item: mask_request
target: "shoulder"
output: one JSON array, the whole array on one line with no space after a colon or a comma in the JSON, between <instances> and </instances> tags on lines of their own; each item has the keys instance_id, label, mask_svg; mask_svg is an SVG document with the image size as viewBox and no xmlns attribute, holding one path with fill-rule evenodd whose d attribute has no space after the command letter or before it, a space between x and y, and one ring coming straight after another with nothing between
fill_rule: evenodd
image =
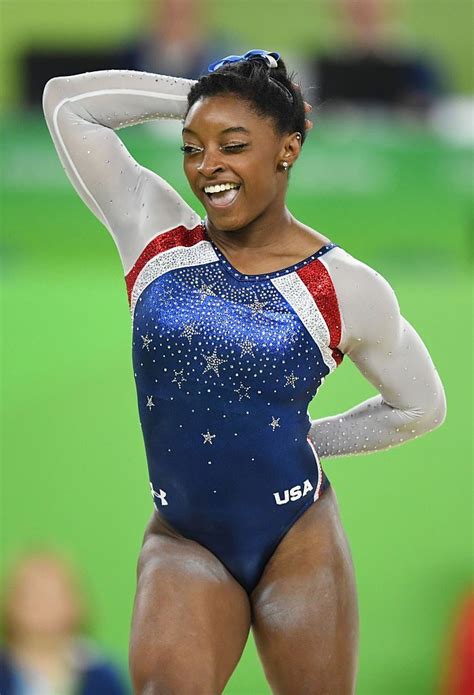
<instances>
[{"instance_id":1,"label":"shoulder","mask_svg":"<svg viewBox=\"0 0 474 695\"><path fill-rule=\"evenodd\" d=\"M325 265L331 277L339 286L350 284L353 293L359 296L364 294L369 290L380 290L385 293L393 291L389 282L378 270L350 254L342 248L337 245L319 259Z\"/></svg>"},{"instance_id":2,"label":"shoulder","mask_svg":"<svg viewBox=\"0 0 474 695\"><path fill-rule=\"evenodd\" d=\"M132 311L139 296L145 287L159 275L185 266L216 261L216 254L207 240L204 226L201 220L197 217L195 226L192 227L181 225L159 233L150 240L141 251L131 267L126 271L125 278L130 306Z\"/></svg>"},{"instance_id":3,"label":"shoulder","mask_svg":"<svg viewBox=\"0 0 474 695\"><path fill-rule=\"evenodd\" d=\"M344 353L349 352L360 342L376 342L382 334L396 336L400 330L400 306L394 290L388 279L373 267L353 256L341 248L336 246L319 259L325 267L330 278L339 309L342 324L341 349Z\"/></svg>"}]
</instances>

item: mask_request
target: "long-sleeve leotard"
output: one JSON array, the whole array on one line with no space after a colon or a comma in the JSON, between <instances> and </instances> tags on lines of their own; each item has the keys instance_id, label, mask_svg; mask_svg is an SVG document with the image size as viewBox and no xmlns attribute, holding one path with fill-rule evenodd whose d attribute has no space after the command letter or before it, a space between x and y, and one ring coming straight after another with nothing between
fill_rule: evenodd
<instances>
[{"instance_id":1,"label":"long-sleeve leotard","mask_svg":"<svg viewBox=\"0 0 474 695\"><path fill-rule=\"evenodd\" d=\"M183 119L187 94L194 81L148 73L124 70L108 70L54 78L46 84L43 99L43 108L50 133L65 171L79 196L113 236L121 257L125 273L129 274L142 253L158 236L181 226L190 230L200 224L200 218L164 179L135 161L116 133L120 128L159 118ZM321 458L366 453L398 445L439 426L445 418L446 404L444 389L436 369L420 336L402 315L393 289L383 276L336 245L317 260L327 272L326 282L331 283L340 323L335 329L339 341L330 348L350 358L364 376L379 391L377 395L342 413L311 421L309 436ZM300 293L301 303L307 301L307 296Z\"/></svg>"},{"instance_id":2,"label":"long-sleeve leotard","mask_svg":"<svg viewBox=\"0 0 474 695\"><path fill-rule=\"evenodd\" d=\"M342 325L339 347L351 360L367 380L380 392L343 413L311 421L310 435L317 444L318 455L325 458L344 455L362 454L399 445L441 425L446 416L446 399L442 382L425 345L413 326L403 317L394 291L388 281L379 272L337 248L333 254L320 260L327 265L337 294Z\"/></svg>"}]
</instances>

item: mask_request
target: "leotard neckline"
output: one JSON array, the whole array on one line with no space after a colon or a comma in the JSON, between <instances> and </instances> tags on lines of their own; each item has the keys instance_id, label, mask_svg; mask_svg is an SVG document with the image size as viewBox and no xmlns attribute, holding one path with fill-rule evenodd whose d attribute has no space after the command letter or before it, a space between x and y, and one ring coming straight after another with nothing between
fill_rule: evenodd
<instances>
[{"instance_id":1,"label":"leotard neckline","mask_svg":"<svg viewBox=\"0 0 474 695\"><path fill-rule=\"evenodd\" d=\"M265 280L281 276L298 270L302 267L321 256L333 248L339 246L338 244L331 242L323 246L317 251L309 256L296 263L281 269L267 273L253 274L246 274L241 272L232 265L222 252L210 238L203 220L201 222L206 240L211 244L220 261L231 275L240 280L246 281Z\"/></svg>"}]
</instances>

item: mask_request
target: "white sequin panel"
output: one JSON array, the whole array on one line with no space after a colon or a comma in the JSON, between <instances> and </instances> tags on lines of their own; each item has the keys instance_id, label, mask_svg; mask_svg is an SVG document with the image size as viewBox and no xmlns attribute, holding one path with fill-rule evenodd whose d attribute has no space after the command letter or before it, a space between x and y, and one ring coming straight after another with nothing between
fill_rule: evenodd
<instances>
[{"instance_id":1,"label":"white sequin panel","mask_svg":"<svg viewBox=\"0 0 474 695\"><path fill-rule=\"evenodd\" d=\"M305 285L296 272L292 272L287 275L275 278L271 280L272 283L286 300L294 309L311 336L318 346L320 350L325 363L331 372L335 370L337 365L333 357L329 344L330 338L328 326L324 320L313 297Z\"/></svg>"},{"instance_id":2,"label":"white sequin panel","mask_svg":"<svg viewBox=\"0 0 474 695\"><path fill-rule=\"evenodd\" d=\"M209 241L203 240L190 247L177 246L162 252L153 257L142 269L137 278L132 291L130 310L133 318L134 311L137 300L145 288L158 277L172 270L185 267L217 262L218 258Z\"/></svg>"}]
</instances>

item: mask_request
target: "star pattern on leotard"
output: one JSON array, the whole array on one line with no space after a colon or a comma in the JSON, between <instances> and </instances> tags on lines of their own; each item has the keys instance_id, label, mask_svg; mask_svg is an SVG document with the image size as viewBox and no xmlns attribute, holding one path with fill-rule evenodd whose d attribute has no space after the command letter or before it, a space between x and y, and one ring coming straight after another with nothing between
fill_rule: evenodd
<instances>
[{"instance_id":1,"label":"star pattern on leotard","mask_svg":"<svg viewBox=\"0 0 474 695\"><path fill-rule=\"evenodd\" d=\"M290 385L294 388L296 388L295 384L299 377L295 376L293 370L290 375L285 374L284 376L286 380L286 382L284 385L285 387Z\"/></svg>"},{"instance_id":2,"label":"star pattern on leotard","mask_svg":"<svg viewBox=\"0 0 474 695\"><path fill-rule=\"evenodd\" d=\"M253 352L253 348L257 345L251 341L247 338L245 338L243 342L238 344L241 349L242 349L240 357L242 357L246 354L250 354L252 357L256 357L255 356Z\"/></svg>"},{"instance_id":3,"label":"star pattern on leotard","mask_svg":"<svg viewBox=\"0 0 474 695\"><path fill-rule=\"evenodd\" d=\"M212 441L216 436L215 434L211 434L208 428L207 433L201 433L204 438L203 442L201 443L205 444L207 443L211 444L214 442Z\"/></svg>"},{"instance_id":4,"label":"star pattern on leotard","mask_svg":"<svg viewBox=\"0 0 474 695\"><path fill-rule=\"evenodd\" d=\"M217 376L220 376L219 371L219 366L228 361L217 357L216 352L217 348L215 347L212 355L202 355L206 361L207 364L203 372L203 374L210 370L213 370Z\"/></svg>"},{"instance_id":5,"label":"star pattern on leotard","mask_svg":"<svg viewBox=\"0 0 474 695\"><path fill-rule=\"evenodd\" d=\"M248 392L249 391L251 387L249 386L245 386L244 384L240 383L240 385L238 389L234 389L234 392L238 393L239 397L239 402L245 397L250 399L250 395L249 397Z\"/></svg>"},{"instance_id":6,"label":"star pattern on leotard","mask_svg":"<svg viewBox=\"0 0 474 695\"><path fill-rule=\"evenodd\" d=\"M188 339L190 345L191 345L192 337L195 335L199 335L200 333L196 328L196 322L191 322L193 323L184 324L184 329L181 334L180 332L180 337L184 337Z\"/></svg>"},{"instance_id":7,"label":"star pattern on leotard","mask_svg":"<svg viewBox=\"0 0 474 695\"><path fill-rule=\"evenodd\" d=\"M221 456L242 456L244 466L258 460L260 439L263 449L278 441L279 452L299 441L299 432L294 434L294 419L286 415L303 406L301 401L316 391L324 364L304 328L291 309L293 305L277 286L260 278L258 284L236 280L229 283L227 270L213 264L207 266L196 264L160 276L144 290L138 301L134 317L134 364L142 408L146 407L151 413L143 419L146 435L151 443L161 423L160 438L167 475L172 469L173 459L184 451L184 443L194 441L196 447L195 466L205 465L206 476L219 467ZM222 490L212 476L208 480L210 493L221 494ZM171 417L157 406L166 400ZM160 393L160 402L154 403L157 387ZM205 446L213 444L214 457ZM160 490L157 480L153 488ZM258 439L252 435L258 429Z\"/></svg>"},{"instance_id":8,"label":"star pattern on leotard","mask_svg":"<svg viewBox=\"0 0 474 695\"><path fill-rule=\"evenodd\" d=\"M258 313L261 313L268 302L266 301L261 301L256 297L255 296L253 301L249 306L252 311L252 316L254 316Z\"/></svg>"},{"instance_id":9,"label":"star pattern on leotard","mask_svg":"<svg viewBox=\"0 0 474 695\"><path fill-rule=\"evenodd\" d=\"M184 376L184 369L180 369L182 370L173 370L175 375L173 379L172 378L172 383L176 382L180 390L183 382L186 382L187 380Z\"/></svg>"},{"instance_id":10,"label":"star pattern on leotard","mask_svg":"<svg viewBox=\"0 0 474 695\"><path fill-rule=\"evenodd\" d=\"M269 424L269 426L271 426L273 431L273 433L278 426L278 428L280 427L279 420L280 422L280 418L276 418L273 416L272 415L272 420Z\"/></svg>"},{"instance_id":11,"label":"star pattern on leotard","mask_svg":"<svg viewBox=\"0 0 474 695\"><path fill-rule=\"evenodd\" d=\"M152 339L148 337L148 335L147 333L144 337L143 334L141 337L143 341L142 349L146 348L149 353L149 346L153 341Z\"/></svg>"},{"instance_id":12,"label":"star pattern on leotard","mask_svg":"<svg viewBox=\"0 0 474 695\"><path fill-rule=\"evenodd\" d=\"M213 289L210 286L203 282L199 291L200 295L201 302L205 300L207 296L217 296Z\"/></svg>"}]
</instances>

